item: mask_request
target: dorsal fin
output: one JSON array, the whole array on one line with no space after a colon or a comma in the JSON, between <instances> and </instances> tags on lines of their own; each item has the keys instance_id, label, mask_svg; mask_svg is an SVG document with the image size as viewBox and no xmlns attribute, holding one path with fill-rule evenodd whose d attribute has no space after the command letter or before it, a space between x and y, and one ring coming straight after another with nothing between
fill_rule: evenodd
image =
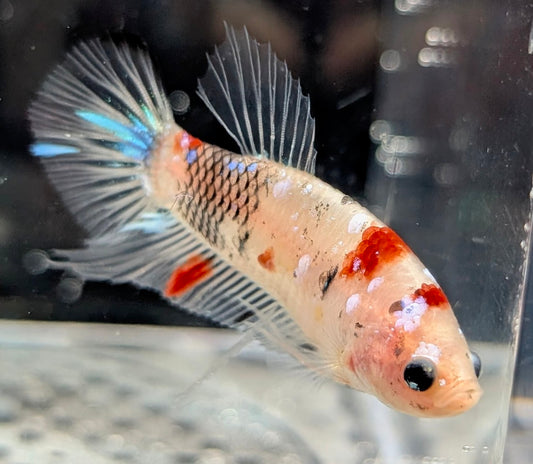
<instances>
[{"instance_id":1,"label":"dorsal fin","mask_svg":"<svg viewBox=\"0 0 533 464\"><path fill-rule=\"evenodd\" d=\"M259 155L314 174L316 152L314 148L314 120L310 114L310 102L308 97L303 95L299 82L292 78L285 62L280 61L271 50L270 44L259 44L249 36L246 28L239 31L225 24L227 37L223 44L215 48L214 53L208 57L208 69L205 76L199 80L198 93L207 106L238 144L242 153Z\"/></svg>"}]
</instances>

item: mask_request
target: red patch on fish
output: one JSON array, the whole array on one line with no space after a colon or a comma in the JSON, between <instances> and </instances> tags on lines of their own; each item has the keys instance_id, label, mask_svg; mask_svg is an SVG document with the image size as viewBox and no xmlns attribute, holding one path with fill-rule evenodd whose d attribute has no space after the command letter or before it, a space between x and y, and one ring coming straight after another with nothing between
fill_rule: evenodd
<instances>
[{"instance_id":1,"label":"red patch on fish","mask_svg":"<svg viewBox=\"0 0 533 464\"><path fill-rule=\"evenodd\" d=\"M167 297L177 296L191 289L211 274L212 272L210 261L200 256L193 256L186 261L186 262L175 269L172 274L166 285L164 293Z\"/></svg>"},{"instance_id":2,"label":"red patch on fish","mask_svg":"<svg viewBox=\"0 0 533 464\"><path fill-rule=\"evenodd\" d=\"M428 305L433 306L438 306L448 302L447 298L444 293L440 288L433 284L422 284L421 288L416 290L413 295L414 298L422 296L426 301Z\"/></svg>"},{"instance_id":3,"label":"red patch on fish","mask_svg":"<svg viewBox=\"0 0 533 464\"><path fill-rule=\"evenodd\" d=\"M189 150L193 150L196 149L202 145L202 142L198 139L189 135Z\"/></svg>"},{"instance_id":4,"label":"red patch on fish","mask_svg":"<svg viewBox=\"0 0 533 464\"><path fill-rule=\"evenodd\" d=\"M196 149L202 145L202 142L198 139L192 136L184 131L180 131L174 136L173 150L174 154L184 150L185 152Z\"/></svg>"},{"instance_id":5,"label":"red patch on fish","mask_svg":"<svg viewBox=\"0 0 533 464\"><path fill-rule=\"evenodd\" d=\"M260 265L264 268L270 271L274 271L273 252L273 247L270 247L258 256L257 259Z\"/></svg>"},{"instance_id":6,"label":"red patch on fish","mask_svg":"<svg viewBox=\"0 0 533 464\"><path fill-rule=\"evenodd\" d=\"M371 277L375 270L382 264L390 262L405 253L410 251L409 247L403 241L393 230L387 227L370 226L363 232L362 239L356 249L348 253L345 257L340 275L347 277L360 274L366 277Z\"/></svg>"}]
</instances>

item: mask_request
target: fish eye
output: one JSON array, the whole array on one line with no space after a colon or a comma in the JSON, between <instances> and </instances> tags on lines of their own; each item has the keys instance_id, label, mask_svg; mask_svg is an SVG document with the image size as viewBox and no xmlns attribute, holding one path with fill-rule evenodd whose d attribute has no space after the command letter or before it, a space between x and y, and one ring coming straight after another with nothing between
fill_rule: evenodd
<instances>
[{"instance_id":1,"label":"fish eye","mask_svg":"<svg viewBox=\"0 0 533 464\"><path fill-rule=\"evenodd\" d=\"M415 358L405 367L404 374L404 379L411 390L420 391L425 391L429 389L435 380L436 374L436 368L433 362L426 358Z\"/></svg>"},{"instance_id":2,"label":"fish eye","mask_svg":"<svg viewBox=\"0 0 533 464\"><path fill-rule=\"evenodd\" d=\"M470 352L470 358L473 365L476 377L479 378L480 376L482 364L481 365L481 360L478 354L474 352Z\"/></svg>"}]
</instances>

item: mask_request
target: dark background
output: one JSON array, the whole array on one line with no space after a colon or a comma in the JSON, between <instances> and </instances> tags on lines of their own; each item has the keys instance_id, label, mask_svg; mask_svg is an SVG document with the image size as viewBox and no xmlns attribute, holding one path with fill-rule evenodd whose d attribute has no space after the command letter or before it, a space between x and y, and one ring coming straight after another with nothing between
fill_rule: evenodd
<instances>
[{"instance_id":1,"label":"dark background","mask_svg":"<svg viewBox=\"0 0 533 464\"><path fill-rule=\"evenodd\" d=\"M466 335L497 341L506 338L512 327L510 312L522 274L523 251L519 243L526 238L527 195L531 186L532 72L528 44L533 8L528 2L421 2L419 10L398 14L405 2L357 1L292 0L288 1L52 0L0 0L0 291L0 316L4 318L187 325L204 325L208 322L183 313L155 294L126 285L86 282L80 297L71 303L58 290L63 275L51 271L33 276L23 267L23 258L30 249L73 248L82 246L84 233L68 213L27 149L31 139L26 116L28 105L47 72L58 63L71 44L85 37L110 35L145 44L150 51L168 94L176 90L186 91L191 100L189 112L175 117L178 123L200 139L228 148L237 148L195 94L196 82L206 69L205 54L224 39L223 20L237 26L245 24L251 35L263 42L269 41L309 94L316 123L317 175L367 205L401 234L446 288L460 320L467 311L476 311L478 327L465 326ZM372 121L388 119L395 134L419 137L425 143L423 152L399 157L406 173L388 171L373 156L382 144L368 136ZM437 23L459 31L458 42L453 45L453 65L424 68L416 64L428 28ZM526 303L517 389L530 394L533 371L533 291ZM379 61L387 49L397 50L403 62L398 72L385 72ZM436 173L451 173L443 180Z\"/></svg>"}]
</instances>

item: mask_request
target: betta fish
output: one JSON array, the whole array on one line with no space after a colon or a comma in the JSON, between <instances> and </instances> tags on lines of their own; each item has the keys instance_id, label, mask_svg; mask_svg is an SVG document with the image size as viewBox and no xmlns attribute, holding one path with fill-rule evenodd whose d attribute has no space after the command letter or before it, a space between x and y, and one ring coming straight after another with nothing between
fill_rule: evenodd
<instances>
[{"instance_id":1,"label":"betta fish","mask_svg":"<svg viewBox=\"0 0 533 464\"><path fill-rule=\"evenodd\" d=\"M198 95L240 148L238 154L202 141L175 123L171 107L145 49L98 39L79 42L46 78L28 112L34 137L30 152L41 161L48 176L67 207L88 236L82 249L50 251L49 268L66 270L88 280L128 283L157 292L176 306L226 326L248 331L272 348L284 351L314 372L374 396L398 411L421 417L451 416L470 409L480 399L479 360L469 349L446 296L428 270L395 232L354 200L315 177L314 123L308 98L268 44L259 44L243 30L226 27L226 39L208 58L208 69L198 84Z\"/></svg>"}]
</instances>

